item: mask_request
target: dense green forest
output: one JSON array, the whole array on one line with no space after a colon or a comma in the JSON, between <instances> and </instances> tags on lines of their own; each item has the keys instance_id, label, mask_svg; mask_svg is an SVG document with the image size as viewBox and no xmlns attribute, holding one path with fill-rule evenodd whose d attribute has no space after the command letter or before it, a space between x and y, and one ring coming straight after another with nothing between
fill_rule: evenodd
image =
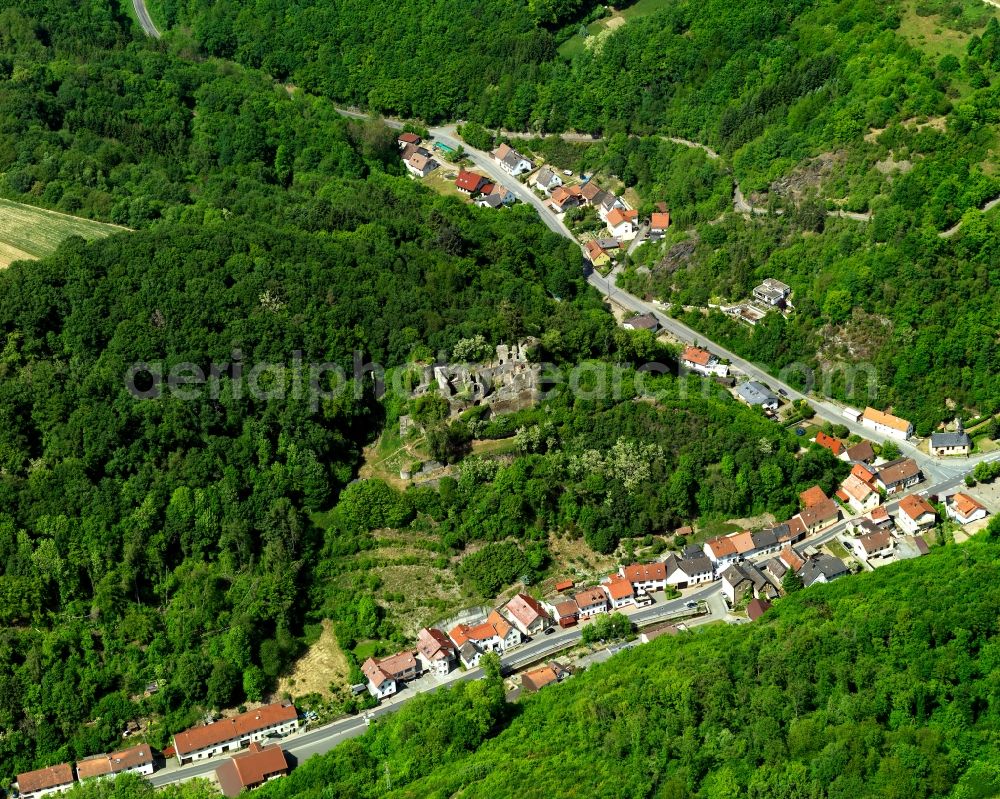
<instances>
[{"instance_id":1,"label":"dense green forest","mask_svg":"<svg viewBox=\"0 0 1000 799\"><path fill-rule=\"evenodd\" d=\"M133 43L131 22L101 3L84 12L69 4L19 4L0 11L0 183L10 196L143 229L90 246L72 239L47 260L17 264L0 274L0 411L4 419L0 456L0 760L5 777L30 767L100 752L116 743L127 719L152 717L151 742L158 744L209 709L260 698L299 650L303 619L314 606L313 571L327 544L308 514L330 505L356 472L361 446L378 433L384 413L366 379L321 402L294 390L294 375L272 371L259 378L267 396L239 390L233 365L336 363L353 380L355 358L388 366L449 351L458 339L481 335L491 342L547 333L569 359L603 355L614 322L582 284L578 254L522 207L498 216L428 192L399 175L395 134L376 123L344 121L325 100L289 93L259 72L178 57L149 42ZM186 362L208 374L218 364L222 378L186 400L169 391L156 401L139 401L128 391L127 370L142 361L164 373ZM144 686L159 679L161 691L142 700Z\"/></svg>"},{"instance_id":2,"label":"dense green forest","mask_svg":"<svg viewBox=\"0 0 1000 799\"><path fill-rule=\"evenodd\" d=\"M742 299L763 276L781 278L796 288L796 318L788 324L773 320L753 333L718 316L691 315L687 321L776 371L794 361L816 370L862 358L877 371L877 394L860 400L897 407L928 433L959 402L971 416L998 410L995 307L997 303L993 224L978 222L976 209L1000 194L995 163L1000 26L979 3L918 3L914 8L869 0L731 3L678 0L627 17L572 52L555 49L605 9L585 3L457 3L413 2L404 14L383 4L269 4L163 2L157 7L165 22L185 28L206 54L233 58L335 100L383 112L434 120L471 118L478 141L489 127L543 132L570 129L604 134L605 141L571 146L551 139L527 145L561 166L596 173L636 188L645 210L658 200L670 203L678 227L697 227L700 243L690 268L679 271L654 248L633 261L640 274L625 274L625 288L686 306ZM724 218L732 178L756 204L787 212L782 221ZM957 54L933 57L929 40L943 30L964 34ZM668 134L707 144L722 153L718 162L659 138ZM828 219L830 208L869 214L871 222ZM957 222L970 214L964 230L942 242L934 236ZM833 379L830 390L846 398L841 380Z\"/></svg>"},{"instance_id":3,"label":"dense green forest","mask_svg":"<svg viewBox=\"0 0 1000 799\"><path fill-rule=\"evenodd\" d=\"M567 393L500 422L466 418L427 431L445 461L462 461L457 479L403 493L375 480L355 481L363 447L405 410L398 396L379 403L366 376L331 398L297 393L294 374L272 369L260 378L270 396L239 390L233 365L334 363L353 376L355 357L393 369L432 359L479 335L490 344L537 336L540 359L630 365L673 358L644 334L625 334L581 278L579 248L548 231L525 205L494 213L434 194L403 177L394 133L376 121L344 121L330 100L434 120L468 117L492 128L602 132L608 140L573 149L542 139L536 150L637 187L645 204L666 200L697 243L680 279L654 248L640 250L624 277L629 287L686 306L744 292L763 276L785 278L795 289L796 314L747 332L714 314L685 319L769 365L842 360L845 328L866 333L882 399L913 416L923 433L942 417L947 399L984 412L998 409L996 222L971 211L952 239L936 234L1000 190L993 171L1000 29L992 22L959 59L933 61L898 34L899 10L876 2L679 1L629 23L568 61L556 49L603 10L579 0L318 3L156 2L152 10L171 32L163 43L145 40L119 3L16 0L0 9L0 193L7 197L136 229L90 245L72 239L51 257L0 273L0 776L109 749L129 719L147 716L154 745L211 710L262 698L301 649L305 623L332 617L342 644L361 637L403 641L361 586L347 590L334 579L380 528L425 534L481 597L547 572L547 535L580 536L597 552L698 517L794 512L797 490L817 482L829 490L846 467L820 448L800 455L795 438L698 381L651 378L655 399L576 400ZM782 602L773 620L747 631L711 630L683 642L663 642L510 711L494 678L422 699L361 741L348 744L266 792L383 795L386 762L399 795L566 794L585 784L597 795L734 796L944 795L958 780L996 779L985 741L994 722L988 682L996 616L991 548L982 544L868 577L862 593L841 585ZM225 366L216 386L144 402L131 394L125 376L140 361L166 373L181 364ZM838 172L804 199L782 196L775 182L825 151L838 152ZM750 222L727 213L732 177L786 214ZM513 438L517 451L501 459L463 458L471 440ZM79 791L123 799L148 795L142 782L128 779ZM719 161L659 136L684 136L718 148ZM873 214L869 223L827 218L832 205ZM930 3L956 26L981 24ZM886 158L910 168L878 171Z\"/></svg>"}]
</instances>

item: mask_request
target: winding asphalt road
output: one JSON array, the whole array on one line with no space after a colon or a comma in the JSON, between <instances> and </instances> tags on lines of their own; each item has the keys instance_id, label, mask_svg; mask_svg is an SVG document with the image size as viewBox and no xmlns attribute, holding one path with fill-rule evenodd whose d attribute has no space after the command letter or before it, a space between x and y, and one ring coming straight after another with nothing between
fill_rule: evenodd
<instances>
[{"instance_id":1,"label":"winding asphalt road","mask_svg":"<svg viewBox=\"0 0 1000 799\"><path fill-rule=\"evenodd\" d=\"M844 417L842 407L817 391L801 392L786 382L664 313L660 304L644 300L617 287L612 279L604 277L594 270L587 270L587 281L628 311L653 315L664 329L683 342L696 343L709 348L718 356L728 360L735 369L783 394L789 400L806 399L819 417L831 423L845 426L853 433L869 439L875 438L873 431ZM521 182L501 169L489 154L468 145L458 137L455 124L428 129L432 138L455 149L462 147L470 161L493 180L507 187L520 200L534 207L546 226L580 246L578 240L546 203ZM916 460L928 480L937 483L961 477L980 461L994 458L985 454L965 458L939 459L922 452L911 442L897 442L902 454ZM354 119L368 119L371 115L352 109L337 108L338 113ZM400 130L404 125L402 120L385 118L385 125Z\"/></svg>"},{"instance_id":2,"label":"winding asphalt road","mask_svg":"<svg viewBox=\"0 0 1000 799\"><path fill-rule=\"evenodd\" d=\"M146 34L153 38L159 39L161 35L152 20L146 7L144 0L133 0L133 6L140 24Z\"/></svg>"}]
</instances>

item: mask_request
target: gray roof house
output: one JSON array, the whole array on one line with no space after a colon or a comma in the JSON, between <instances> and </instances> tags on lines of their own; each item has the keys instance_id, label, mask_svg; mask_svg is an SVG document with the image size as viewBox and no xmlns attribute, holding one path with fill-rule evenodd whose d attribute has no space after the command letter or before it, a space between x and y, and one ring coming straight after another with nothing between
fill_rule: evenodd
<instances>
[{"instance_id":1,"label":"gray roof house","mask_svg":"<svg viewBox=\"0 0 1000 799\"><path fill-rule=\"evenodd\" d=\"M653 314L648 313L625 319L622 326L626 329L637 330L641 329L650 330L655 333L660 327L659 322Z\"/></svg>"},{"instance_id":2,"label":"gray roof house","mask_svg":"<svg viewBox=\"0 0 1000 799\"><path fill-rule=\"evenodd\" d=\"M956 426L955 432L934 433L931 435L930 450L932 455L966 455L970 453L972 448L972 438L965 432L960 419Z\"/></svg>"},{"instance_id":3,"label":"gray roof house","mask_svg":"<svg viewBox=\"0 0 1000 799\"><path fill-rule=\"evenodd\" d=\"M736 391L740 398L749 405L753 407L758 406L762 407L766 410L773 410L777 408L779 404L778 398L763 385L756 381L750 381L737 386Z\"/></svg>"},{"instance_id":4,"label":"gray roof house","mask_svg":"<svg viewBox=\"0 0 1000 799\"><path fill-rule=\"evenodd\" d=\"M834 556L824 553L820 553L810 557L799 570L798 574L802 579L804 587L808 587L815 583L825 583L849 573L846 564Z\"/></svg>"},{"instance_id":5,"label":"gray roof house","mask_svg":"<svg viewBox=\"0 0 1000 799\"><path fill-rule=\"evenodd\" d=\"M559 186L563 185L563 179L547 166L543 166L536 174L534 180L535 184L541 189L547 193Z\"/></svg>"}]
</instances>

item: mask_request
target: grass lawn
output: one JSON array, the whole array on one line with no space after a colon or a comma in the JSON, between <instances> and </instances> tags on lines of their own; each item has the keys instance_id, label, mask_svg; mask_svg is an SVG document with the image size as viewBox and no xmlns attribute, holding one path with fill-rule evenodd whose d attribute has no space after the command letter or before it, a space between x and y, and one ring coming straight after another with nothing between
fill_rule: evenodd
<instances>
[{"instance_id":1,"label":"grass lawn","mask_svg":"<svg viewBox=\"0 0 1000 799\"><path fill-rule=\"evenodd\" d=\"M516 449L516 444L515 440L512 436L511 438L499 439L476 440L472 442L472 453L475 455L487 455L502 454L512 452Z\"/></svg>"},{"instance_id":2,"label":"grass lawn","mask_svg":"<svg viewBox=\"0 0 1000 799\"><path fill-rule=\"evenodd\" d=\"M982 26L967 33L950 29L938 15L922 16L916 13L916 0L910 0L905 6L901 15L901 22L898 33L903 36L913 45L936 59L949 55L961 59L965 56L967 44L974 33L983 33L990 16L997 16L998 9L980 0L957 0L957 5L962 6L973 19L983 19Z\"/></svg>"},{"instance_id":3,"label":"grass lawn","mask_svg":"<svg viewBox=\"0 0 1000 799\"><path fill-rule=\"evenodd\" d=\"M105 237L113 233L128 230L126 228L76 217L7 200L0 199L0 267L5 267L15 260L40 258L53 252L68 236L77 235L89 240Z\"/></svg>"},{"instance_id":4,"label":"grass lawn","mask_svg":"<svg viewBox=\"0 0 1000 799\"><path fill-rule=\"evenodd\" d=\"M454 183L454 178L448 178L447 175L451 174L455 174L456 170L442 167L433 171L421 180L422 183L440 194L448 196L454 196L464 200L469 200L468 195L464 194L458 190Z\"/></svg>"},{"instance_id":5,"label":"grass lawn","mask_svg":"<svg viewBox=\"0 0 1000 799\"><path fill-rule=\"evenodd\" d=\"M648 15L667 7L673 0L638 0L621 11L596 21L587 26L587 36L595 36L609 29L620 27L625 21ZM558 49L559 54L565 59L570 60L581 53L586 49L585 38L578 33L562 44Z\"/></svg>"},{"instance_id":6,"label":"grass lawn","mask_svg":"<svg viewBox=\"0 0 1000 799\"><path fill-rule=\"evenodd\" d=\"M722 520L717 519L713 520L702 521L693 535L687 537L687 544L699 544L717 536L728 534L741 531L743 528L739 525Z\"/></svg>"},{"instance_id":7,"label":"grass lawn","mask_svg":"<svg viewBox=\"0 0 1000 799\"><path fill-rule=\"evenodd\" d=\"M834 539L826 543L825 545L832 555L843 560L846 560L852 557L851 553L846 548L840 541Z\"/></svg>"},{"instance_id":8,"label":"grass lawn","mask_svg":"<svg viewBox=\"0 0 1000 799\"><path fill-rule=\"evenodd\" d=\"M359 662L362 662L375 653L380 642L368 640L360 642L356 645L352 651Z\"/></svg>"}]
</instances>

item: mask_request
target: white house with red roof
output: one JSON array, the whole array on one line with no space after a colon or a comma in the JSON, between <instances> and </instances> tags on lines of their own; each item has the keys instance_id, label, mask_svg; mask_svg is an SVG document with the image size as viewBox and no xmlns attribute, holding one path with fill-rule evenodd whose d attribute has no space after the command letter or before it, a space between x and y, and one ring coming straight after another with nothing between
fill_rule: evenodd
<instances>
[{"instance_id":1,"label":"white house with red roof","mask_svg":"<svg viewBox=\"0 0 1000 799\"><path fill-rule=\"evenodd\" d=\"M611 575L602 582L600 587L607 595L610 605L613 610L635 604L636 598L636 593L631 582L619 574L616 573Z\"/></svg>"},{"instance_id":2,"label":"white house with red roof","mask_svg":"<svg viewBox=\"0 0 1000 799\"><path fill-rule=\"evenodd\" d=\"M707 350L693 346L688 346L681 355L681 366L706 376L718 375L724 377L728 375L728 366L720 363L718 357Z\"/></svg>"},{"instance_id":3,"label":"white house with red roof","mask_svg":"<svg viewBox=\"0 0 1000 799\"><path fill-rule=\"evenodd\" d=\"M917 495L909 495L900 500L896 522L903 531L915 535L934 526L937 520L937 513L927 500Z\"/></svg>"},{"instance_id":4,"label":"white house with red roof","mask_svg":"<svg viewBox=\"0 0 1000 799\"><path fill-rule=\"evenodd\" d=\"M524 636L531 636L539 633L551 625L552 621L550 616L538 601L529 595L518 593L504 606L504 614Z\"/></svg>"},{"instance_id":5,"label":"white house with red roof","mask_svg":"<svg viewBox=\"0 0 1000 799\"><path fill-rule=\"evenodd\" d=\"M584 619L591 617L600 613L608 612L609 600L607 593L599 587L595 587L582 590L573 596L574 599L579 609L579 618Z\"/></svg>"},{"instance_id":6,"label":"white house with red roof","mask_svg":"<svg viewBox=\"0 0 1000 799\"><path fill-rule=\"evenodd\" d=\"M706 557L710 560L717 571L721 571L739 558L739 554L735 545L729 536L717 536L707 541L706 541L703 547Z\"/></svg>"},{"instance_id":7,"label":"white house with red roof","mask_svg":"<svg viewBox=\"0 0 1000 799\"><path fill-rule=\"evenodd\" d=\"M650 223L649 236L653 240L662 237L670 226L670 216L669 212L663 211L651 213Z\"/></svg>"},{"instance_id":8,"label":"white house with red roof","mask_svg":"<svg viewBox=\"0 0 1000 799\"><path fill-rule=\"evenodd\" d=\"M420 666L413 651L408 650L380 660L370 657L362 664L361 670L368 679L369 692L380 699L395 693L398 689L399 684L416 678L420 673Z\"/></svg>"},{"instance_id":9,"label":"white house with red roof","mask_svg":"<svg viewBox=\"0 0 1000 799\"><path fill-rule=\"evenodd\" d=\"M175 753L180 765L244 748L253 742L262 740L271 734L284 735L298 729L298 711L291 702L281 701L209 724L191 728L173 736Z\"/></svg>"},{"instance_id":10,"label":"white house with red roof","mask_svg":"<svg viewBox=\"0 0 1000 799\"><path fill-rule=\"evenodd\" d=\"M423 669L441 676L447 675L453 667L457 659L457 649L450 639L440 630L435 628L424 628L419 631L417 639L417 654Z\"/></svg>"},{"instance_id":11,"label":"white house with red roof","mask_svg":"<svg viewBox=\"0 0 1000 799\"><path fill-rule=\"evenodd\" d=\"M988 514L987 508L968 494L960 492L948 497L945 502L945 509L948 516L960 524L965 525L985 518Z\"/></svg>"},{"instance_id":12,"label":"white house with red roof","mask_svg":"<svg viewBox=\"0 0 1000 799\"><path fill-rule=\"evenodd\" d=\"M658 561L650 563L634 564L620 567L619 574L631 584L635 590L647 593L664 590L667 584L666 564Z\"/></svg>"},{"instance_id":13,"label":"white house with red roof","mask_svg":"<svg viewBox=\"0 0 1000 799\"><path fill-rule=\"evenodd\" d=\"M607 214L605 219L608 231L614 237L622 241L634 239L638 231L638 212L634 210L616 208L612 208Z\"/></svg>"},{"instance_id":14,"label":"white house with red roof","mask_svg":"<svg viewBox=\"0 0 1000 799\"><path fill-rule=\"evenodd\" d=\"M43 796L54 793L63 793L72 788L75 783L72 767L67 763L66 763L18 774L15 783L22 799L38 799Z\"/></svg>"}]
</instances>

